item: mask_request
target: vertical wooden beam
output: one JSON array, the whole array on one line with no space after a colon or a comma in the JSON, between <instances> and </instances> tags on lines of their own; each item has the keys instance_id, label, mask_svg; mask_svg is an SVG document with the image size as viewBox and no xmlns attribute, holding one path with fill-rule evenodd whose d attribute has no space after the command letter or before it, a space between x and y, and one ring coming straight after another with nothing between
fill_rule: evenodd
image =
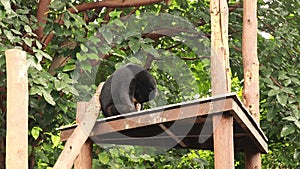
<instances>
[{"instance_id":1,"label":"vertical wooden beam","mask_svg":"<svg viewBox=\"0 0 300 169\"><path fill-rule=\"evenodd\" d=\"M230 92L231 90L230 68L229 61L228 33L228 8L226 0L211 0L210 3L211 25L211 75L212 95L216 95L223 94Z\"/></svg>"},{"instance_id":2,"label":"vertical wooden beam","mask_svg":"<svg viewBox=\"0 0 300 169\"><path fill-rule=\"evenodd\" d=\"M28 169L28 80L27 71L26 52L16 49L12 49L5 51L6 58L7 78L7 115L6 154L6 168L9 169Z\"/></svg>"},{"instance_id":3,"label":"vertical wooden beam","mask_svg":"<svg viewBox=\"0 0 300 169\"><path fill-rule=\"evenodd\" d=\"M253 115L258 123L260 118L259 111L259 63L257 55L257 18L256 14L257 8L256 6L257 0L244 0L243 5L244 10L243 19L243 23L242 46L243 65L244 71L244 82L243 99L244 105L248 108L249 112Z\"/></svg>"},{"instance_id":4,"label":"vertical wooden beam","mask_svg":"<svg viewBox=\"0 0 300 169\"><path fill-rule=\"evenodd\" d=\"M257 14L256 16L257 8L257 0L243 0L243 19L242 50L244 73L244 81L243 100L244 104L256 120L259 125L260 114L259 113L259 63L257 55ZM250 169L261 169L261 161L260 152L253 150L245 150L245 168Z\"/></svg>"},{"instance_id":5,"label":"vertical wooden beam","mask_svg":"<svg viewBox=\"0 0 300 169\"><path fill-rule=\"evenodd\" d=\"M231 91L231 84L230 73L229 58L228 35L228 9L227 0L210 0L211 26L211 74L212 94L215 95L223 94L227 93ZM213 130L215 169L234 169L234 154L233 131L233 117L228 114L222 114L213 116Z\"/></svg>"},{"instance_id":6,"label":"vertical wooden beam","mask_svg":"<svg viewBox=\"0 0 300 169\"><path fill-rule=\"evenodd\" d=\"M92 148L93 142L89 139L88 139L83 146L80 153L76 159L74 165L74 169L92 169Z\"/></svg>"},{"instance_id":7,"label":"vertical wooden beam","mask_svg":"<svg viewBox=\"0 0 300 169\"><path fill-rule=\"evenodd\" d=\"M261 157L259 151L258 151L255 149L247 149L245 152L245 169L261 169Z\"/></svg>"},{"instance_id":8,"label":"vertical wooden beam","mask_svg":"<svg viewBox=\"0 0 300 169\"><path fill-rule=\"evenodd\" d=\"M213 128L214 134L213 132L214 148L215 168L216 169L234 169L234 158L233 131L233 117L228 113L223 113L222 115L214 116L213 119Z\"/></svg>"}]
</instances>

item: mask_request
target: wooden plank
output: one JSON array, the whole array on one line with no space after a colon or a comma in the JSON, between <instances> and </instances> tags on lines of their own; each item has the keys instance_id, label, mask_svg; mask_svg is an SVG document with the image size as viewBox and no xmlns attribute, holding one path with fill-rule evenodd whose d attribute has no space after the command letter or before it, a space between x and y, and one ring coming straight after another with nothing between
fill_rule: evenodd
<instances>
[{"instance_id":1,"label":"wooden plank","mask_svg":"<svg viewBox=\"0 0 300 169\"><path fill-rule=\"evenodd\" d=\"M214 116L213 119L213 133L214 149L215 169L233 169L234 167L234 156L233 127L233 116L227 113L222 113L224 114Z\"/></svg>"},{"instance_id":2,"label":"wooden plank","mask_svg":"<svg viewBox=\"0 0 300 169\"><path fill-rule=\"evenodd\" d=\"M246 115L240 107L236 102L232 102L233 104L232 106L235 113L233 113L233 115L235 119L241 126L245 131L249 131L250 132L252 136L250 137L252 140L257 146L257 147L261 152L266 153L268 152L268 146L266 140L263 135L259 132L259 128L257 125L256 127L254 126L258 124L253 124Z\"/></svg>"},{"instance_id":3,"label":"wooden plank","mask_svg":"<svg viewBox=\"0 0 300 169\"><path fill-rule=\"evenodd\" d=\"M167 135L158 135L160 136L150 137L129 137L115 138L111 138L91 137L92 140L98 144L107 144L126 145L143 146L147 146L160 147L169 149L174 147L176 148L180 148L199 149L212 150L211 146L212 148L211 140L207 139L207 137L211 138L211 135L202 136L206 138L206 142L199 144L198 139L199 141L199 135L183 136L175 136L186 143L187 147L181 145L175 140L171 137Z\"/></svg>"},{"instance_id":4,"label":"wooden plank","mask_svg":"<svg viewBox=\"0 0 300 169\"><path fill-rule=\"evenodd\" d=\"M81 149L80 153L75 160L74 167L74 169L92 169L92 145L93 143L89 138L84 144ZM76 122L79 123L84 119L85 113L85 111L88 105L88 102L77 102L77 103Z\"/></svg>"},{"instance_id":5,"label":"wooden plank","mask_svg":"<svg viewBox=\"0 0 300 169\"><path fill-rule=\"evenodd\" d=\"M76 158L79 154L81 150L82 147L88 138L93 127L94 126L100 110L100 106L99 97L101 89L103 85L103 83L99 84L99 85L95 94L89 102L88 105L83 104L79 104L79 106L83 106L87 108L85 109L79 107L76 111L80 111L85 110L85 113L78 112L78 114L82 114L82 118L80 115L80 119L76 119L78 120L78 124L74 131L70 137L67 141L64 149L60 155L53 168L54 169L70 169L73 165L74 162Z\"/></svg>"},{"instance_id":6,"label":"wooden plank","mask_svg":"<svg viewBox=\"0 0 300 169\"><path fill-rule=\"evenodd\" d=\"M12 49L5 51L6 58L7 80L7 110L6 149L6 168L9 169L28 169L28 80L27 71L26 52L16 49Z\"/></svg>"},{"instance_id":7,"label":"wooden plank","mask_svg":"<svg viewBox=\"0 0 300 169\"><path fill-rule=\"evenodd\" d=\"M77 106L76 109L77 107L76 116L76 123L81 123L79 122L83 121L83 119L85 115L85 111L88 105L88 102L77 102Z\"/></svg>"},{"instance_id":8,"label":"wooden plank","mask_svg":"<svg viewBox=\"0 0 300 169\"><path fill-rule=\"evenodd\" d=\"M187 145L182 141L183 140L178 137L164 125L163 124L159 124L159 125L168 135L182 147L185 148L187 148Z\"/></svg>"},{"instance_id":9,"label":"wooden plank","mask_svg":"<svg viewBox=\"0 0 300 169\"><path fill-rule=\"evenodd\" d=\"M74 169L92 169L92 147L93 143L89 138L84 144L82 148L80 153L76 159L74 165Z\"/></svg>"},{"instance_id":10,"label":"wooden plank","mask_svg":"<svg viewBox=\"0 0 300 169\"><path fill-rule=\"evenodd\" d=\"M98 124L96 124L92 132L91 131L91 136L101 135L112 132L125 130L132 129L149 125L153 125L161 123L179 120L191 118L195 118L195 121L197 116L201 116L220 112L232 110L232 105L229 100L219 100L212 102L208 102L197 105L191 105L187 107L184 106L176 109L161 110L157 112L150 114L137 116L127 117L124 119L115 120L106 122L102 121Z\"/></svg>"},{"instance_id":11,"label":"wooden plank","mask_svg":"<svg viewBox=\"0 0 300 169\"><path fill-rule=\"evenodd\" d=\"M54 169L68 169L72 168L74 162L76 158L79 154L81 150L81 149L88 137L88 136L85 131L85 129L83 129L81 125L78 125L75 129L74 131L67 141L64 147L64 149L60 155L53 168Z\"/></svg>"}]
</instances>

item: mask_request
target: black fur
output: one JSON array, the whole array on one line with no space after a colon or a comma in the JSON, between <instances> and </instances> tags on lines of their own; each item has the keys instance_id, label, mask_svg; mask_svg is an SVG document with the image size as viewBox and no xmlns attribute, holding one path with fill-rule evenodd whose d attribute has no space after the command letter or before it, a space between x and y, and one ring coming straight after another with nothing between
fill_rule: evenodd
<instances>
[{"instance_id":1,"label":"black fur","mask_svg":"<svg viewBox=\"0 0 300 169\"><path fill-rule=\"evenodd\" d=\"M147 102L155 98L156 92L156 82L149 72L141 67L134 64L126 64L126 65L117 70L108 78L103 87L101 91L100 98L101 108L105 116L107 117L136 111L135 105L139 102L142 106L142 103Z\"/></svg>"}]
</instances>

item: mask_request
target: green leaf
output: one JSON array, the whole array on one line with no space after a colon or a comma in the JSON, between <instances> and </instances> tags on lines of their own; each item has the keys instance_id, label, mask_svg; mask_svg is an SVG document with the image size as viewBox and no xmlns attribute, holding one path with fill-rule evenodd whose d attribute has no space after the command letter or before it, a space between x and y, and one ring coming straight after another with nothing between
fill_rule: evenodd
<instances>
[{"instance_id":1,"label":"green leaf","mask_svg":"<svg viewBox=\"0 0 300 169\"><path fill-rule=\"evenodd\" d=\"M300 121L295 121L294 123L298 128L299 130L300 128Z\"/></svg>"},{"instance_id":2,"label":"green leaf","mask_svg":"<svg viewBox=\"0 0 300 169\"><path fill-rule=\"evenodd\" d=\"M292 82L298 85L300 84L300 80L294 77L292 77L291 80Z\"/></svg>"},{"instance_id":3,"label":"green leaf","mask_svg":"<svg viewBox=\"0 0 300 169\"><path fill-rule=\"evenodd\" d=\"M87 70L85 71L91 72L92 68L91 64L89 63L91 62L84 61L86 62L81 62L81 66L83 70Z\"/></svg>"},{"instance_id":4,"label":"green leaf","mask_svg":"<svg viewBox=\"0 0 300 169\"><path fill-rule=\"evenodd\" d=\"M288 94L279 94L275 96L277 97L276 98L279 103L283 106L285 106L287 102L288 98Z\"/></svg>"},{"instance_id":5,"label":"green leaf","mask_svg":"<svg viewBox=\"0 0 300 169\"><path fill-rule=\"evenodd\" d=\"M76 65L74 64L68 64L63 67L63 72L67 72L72 71L76 69Z\"/></svg>"},{"instance_id":6,"label":"green leaf","mask_svg":"<svg viewBox=\"0 0 300 169\"><path fill-rule=\"evenodd\" d=\"M99 56L94 53L90 53L92 54L87 54L87 58L91 59L95 59L96 60L100 59Z\"/></svg>"},{"instance_id":7,"label":"green leaf","mask_svg":"<svg viewBox=\"0 0 300 169\"><path fill-rule=\"evenodd\" d=\"M281 92L278 90L272 90L274 89L271 90L268 92L268 96L273 96L278 94L279 93Z\"/></svg>"},{"instance_id":8,"label":"green leaf","mask_svg":"<svg viewBox=\"0 0 300 169\"><path fill-rule=\"evenodd\" d=\"M140 61L139 59L135 57L131 57L127 59L131 62L129 63L134 63L140 65L142 65L141 59Z\"/></svg>"},{"instance_id":9,"label":"green leaf","mask_svg":"<svg viewBox=\"0 0 300 169\"><path fill-rule=\"evenodd\" d=\"M129 46L131 50L135 53L140 49L140 42L136 40L130 40L128 43Z\"/></svg>"},{"instance_id":10,"label":"green leaf","mask_svg":"<svg viewBox=\"0 0 300 169\"><path fill-rule=\"evenodd\" d=\"M285 87L281 89L282 91L288 94L293 94L294 96L294 93L292 88Z\"/></svg>"},{"instance_id":11,"label":"green leaf","mask_svg":"<svg viewBox=\"0 0 300 169\"><path fill-rule=\"evenodd\" d=\"M149 53L155 57L159 57L160 56L158 52L157 53L157 49L156 51L153 47L145 49L144 50Z\"/></svg>"},{"instance_id":12,"label":"green leaf","mask_svg":"<svg viewBox=\"0 0 300 169\"><path fill-rule=\"evenodd\" d=\"M119 19L115 19L114 21L113 19L113 23L120 27L125 28L126 28L125 24L120 20Z\"/></svg>"},{"instance_id":13,"label":"green leaf","mask_svg":"<svg viewBox=\"0 0 300 169\"><path fill-rule=\"evenodd\" d=\"M65 73L60 73L57 75L58 79L63 80L69 79L69 75Z\"/></svg>"},{"instance_id":14,"label":"green leaf","mask_svg":"<svg viewBox=\"0 0 300 169\"><path fill-rule=\"evenodd\" d=\"M267 114L267 119L268 121L272 121L274 118L275 116L276 118L277 113L274 109L273 107L272 107L268 109Z\"/></svg>"},{"instance_id":15,"label":"green leaf","mask_svg":"<svg viewBox=\"0 0 300 169\"><path fill-rule=\"evenodd\" d=\"M32 42L33 40L28 38L24 38L26 39L23 39L26 45L30 47L32 47Z\"/></svg>"},{"instance_id":16,"label":"green leaf","mask_svg":"<svg viewBox=\"0 0 300 169\"><path fill-rule=\"evenodd\" d=\"M68 85L61 81L57 80L54 81L55 88L59 91L60 91L66 87L68 86Z\"/></svg>"},{"instance_id":17,"label":"green leaf","mask_svg":"<svg viewBox=\"0 0 300 169\"><path fill-rule=\"evenodd\" d=\"M48 80L41 77L37 77L39 78L34 78L33 81L35 84L39 84L44 86L45 87L49 86L48 85L46 81L46 80Z\"/></svg>"},{"instance_id":18,"label":"green leaf","mask_svg":"<svg viewBox=\"0 0 300 169\"><path fill-rule=\"evenodd\" d=\"M115 11L111 11L109 14L110 17L115 18L119 18L122 12L123 11L119 11L113 10Z\"/></svg>"},{"instance_id":19,"label":"green leaf","mask_svg":"<svg viewBox=\"0 0 300 169\"><path fill-rule=\"evenodd\" d=\"M41 96L42 94L40 88L34 86L33 85L30 89L29 95L33 95L37 94Z\"/></svg>"},{"instance_id":20,"label":"green leaf","mask_svg":"<svg viewBox=\"0 0 300 169\"><path fill-rule=\"evenodd\" d=\"M10 32L12 31L4 30L4 33L9 40L12 41L14 39L14 35Z\"/></svg>"},{"instance_id":21,"label":"green leaf","mask_svg":"<svg viewBox=\"0 0 300 169\"><path fill-rule=\"evenodd\" d=\"M43 130L39 127L33 127L31 131L31 134L35 140L39 137L40 131L41 131Z\"/></svg>"},{"instance_id":22,"label":"green leaf","mask_svg":"<svg viewBox=\"0 0 300 169\"><path fill-rule=\"evenodd\" d=\"M46 101L50 104L54 106L56 104L53 99L53 98L50 93L51 92L45 91L47 90L42 90L43 96Z\"/></svg>"},{"instance_id":23,"label":"green leaf","mask_svg":"<svg viewBox=\"0 0 300 169\"><path fill-rule=\"evenodd\" d=\"M296 118L292 116L289 116L282 119L289 121L293 121L293 122L298 120Z\"/></svg>"},{"instance_id":24,"label":"green leaf","mask_svg":"<svg viewBox=\"0 0 300 169\"><path fill-rule=\"evenodd\" d=\"M52 61L52 57L47 53L40 50L39 52L43 55L43 57L47 58L48 60Z\"/></svg>"},{"instance_id":25,"label":"green leaf","mask_svg":"<svg viewBox=\"0 0 300 169\"><path fill-rule=\"evenodd\" d=\"M15 11L19 14L24 14L22 15L27 14L30 12L28 9L27 9L18 9Z\"/></svg>"},{"instance_id":26,"label":"green leaf","mask_svg":"<svg viewBox=\"0 0 300 169\"><path fill-rule=\"evenodd\" d=\"M290 77L286 76L286 72L284 71L280 71L279 74L278 79L281 80L290 79L288 78Z\"/></svg>"},{"instance_id":27,"label":"green leaf","mask_svg":"<svg viewBox=\"0 0 300 169\"><path fill-rule=\"evenodd\" d=\"M108 53L111 49L111 47L109 45L105 44L104 44L100 46L99 49L102 55L103 54L108 54Z\"/></svg>"},{"instance_id":28,"label":"green leaf","mask_svg":"<svg viewBox=\"0 0 300 169\"><path fill-rule=\"evenodd\" d=\"M283 85L285 86L289 86L287 85L291 84L292 80L291 82L291 79L287 79L283 81Z\"/></svg>"},{"instance_id":29,"label":"green leaf","mask_svg":"<svg viewBox=\"0 0 300 169\"><path fill-rule=\"evenodd\" d=\"M59 145L60 141L60 137L56 135L51 135L51 140L53 144L53 147L57 147Z\"/></svg>"},{"instance_id":30,"label":"green leaf","mask_svg":"<svg viewBox=\"0 0 300 169\"><path fill-rule=\"evenodd\" d=\"M87 51L88 53L88 49L84 44L80 44L80 47L82 51L86 53Z\"/></svg>"},{"instance_id":31,"label":"green leaf","mask_svg":"<svg viewBox=\"0 0 300 169\"><path fill-rule=\"evenodd\" d=\"M17 30L13 29L11 29L12 32L17 35L22 35L22 33Z\"/></svg>"},{"instance_id":32,"label":"green leaf","mask_svg":"<svg viewBox=\"0 0 300 169\"><path fill-rule=\"evenodd\" d=\"M87 59L86 55L81 55L81 53L76 53L76 58L80 61L85 61Z\"/></svg>"},{"instance_id":33,"label":"green leaf","mask_svg":"<svg viewBox=\"0 0 300 169\"><path fill-rule=\"evenodd\" d=\"M27 33L32 33L32 30L30 26L26 25L25 24L24 28Z\"/></svg>"},{"instance_id":34,"label":"green leaf","mask_svg":"<svg viewBox=\"0 0 300 169\"><path fill-rule=\"evenodd\" d=\"M36 46L37 44L38 49L42 49L43 46L42 45L39 41L36 41Z\"/></svg>"},{"instance_id":35,"label":"green leaf","mask_svg":"<svg viewBox=\"0 0 300 169\"><path fill-rule=\"evenodd\" d=\"M111 44L113 41L114 34L110 31L109 30L105 30L102 34L103 38L104 37L108 44Z\"/></svg>"},{"instance_id":36,"label":"green leaf","mask_svg":"<svg viewBox=\"0 0 300 169\"><path fill-rule=\"evenodd\" d=\"M110 159L107 153L105 151L104 153L100 153L98 156L99 160L102 164L106 164L105 165L109 163Z\"/></svg>"},{"instance_id":37,"label":"green leaf","mask_svg":"<svg viewBox=\"0 0 300 169\"><path fill-rule=\"evenodd\" d=\"M289 135L295 132L295 126L293 125L285 125L282 129L281 133L281 137L284 137Z\"/></svg>"},{"instance_id":38,"label":"green leaf","mask_svg":"<svg viewBox=\"0 0 300 169\"><path fill-rule=\"evenodd\" d=\"M1 0L1 4L2 3L4 7L7 12L8 13L12 12L10 2L10 0Z\"/></svg>"}]
</instances>

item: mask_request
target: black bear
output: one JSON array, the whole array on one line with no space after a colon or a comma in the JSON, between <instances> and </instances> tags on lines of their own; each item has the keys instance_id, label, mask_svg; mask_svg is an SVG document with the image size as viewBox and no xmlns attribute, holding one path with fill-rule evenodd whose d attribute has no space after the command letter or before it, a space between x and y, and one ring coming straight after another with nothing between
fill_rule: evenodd
<instances>
[{"instance_id":1,"label":"black bear","mask_svg":"<svg viewBox=\"0 0 300 169\"><path fill-rule=\"evenodd\" d=\"M155 98L156 92L156 81L148 71L137 65L133 64L126 64L119 69L114 72L106 81L101 91L100 98L101 108L103 112L105 117L113 116L122 114L136 111L136 104L139 103L142 105L142 103L147 102Z\"/></svg>"}]
</instances>

